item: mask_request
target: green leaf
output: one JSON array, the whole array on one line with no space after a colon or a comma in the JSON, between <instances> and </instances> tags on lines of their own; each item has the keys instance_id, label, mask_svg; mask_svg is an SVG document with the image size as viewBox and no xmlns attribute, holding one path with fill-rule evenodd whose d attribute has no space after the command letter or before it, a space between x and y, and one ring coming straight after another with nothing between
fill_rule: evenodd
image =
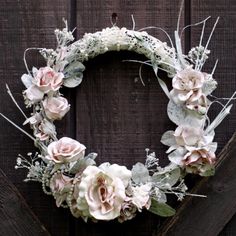
<instances>
[{"instance_id":1,"label":"green leaf","mask_svg":"<svg viewBox=\"0 0 236 236\"><path fill-rule=\"evenodd\" d=\"M168 217L172 216L176 213L175 209L174 209L168 205L164 203L160 203L153 199L152 198L151 207L150 206L149 211L157 215L164 217Z\"/></svg>"},{"instance_id":2,"label":"green leaf","mask_svg":"<svg viewBox=\"0 0 236 236\"><path fill-rule=\"evenodd\" d=\"M204 177L213 176L215 173L215 167L214 166L206 165L205 168L203 166L202 170L203 171L199 174Z\"/></svg>"}]
</instances>

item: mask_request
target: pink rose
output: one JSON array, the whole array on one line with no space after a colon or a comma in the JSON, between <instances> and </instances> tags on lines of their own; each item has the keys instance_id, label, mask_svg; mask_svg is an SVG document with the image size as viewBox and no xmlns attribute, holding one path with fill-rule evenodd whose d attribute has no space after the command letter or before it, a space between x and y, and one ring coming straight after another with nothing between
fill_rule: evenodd
<instances>
[{"instance_id":1,"label":"pink rose","mask_svg":"<svg viewBox=\"0 0 236 236\"><path fill-rule=\"evenodd\" d=\"M35 126L35 137L39 138L42 141L47 140L51 137L55 137L56 135L56 130L54 125L53 124L53 123L46 119L43 119L39 125L37 126Z\"/></svg>"},{"instance_id":2,"label":"pink rose","mask_svg":"<svg viewBox=\"0 0 236 236\"><path fill-rule=\"evenodd\" d=\"M60 97L50 97L46 98L43 102L43 107L46 115L49 119L54 120L59 120L63 118L65 114L69 111L70 107L70 106L68 103L67 99L64 98L64 97L58 96Z\"/></svg>"},{"instance_id":3,"label":"pink rose","mask_svg":"<svg viewBox=\"0 0 236 236\"><path fill-rule=\"evenodd\" d=\"M122 223L125 221L130 220L136 216L137 208L132 202L130 199L130 198L127 197L127 198L123 203L121 207L120 215L118 219L119 222Z\"/></svg>"},{"instance_id":4,"label":"pink rose","mask_svg":"<svg viewBox=\"0 0 236 236\"><path fill-rule=\"evenodd\" d=\"M32 103L30 104L38 102L42 100L45 94L51 91L58 91L61 86L62 85L64 76L63 73L54 71L52 68L48 67L43 67L38 70L35 68L33 68L33 73L34 77L27 75L23 75L22 78L23 78L27 88L23 93L27 99Z\"/></svg>"},{"instance_id":5,"label":"pink rose","mask_svg":"<svg viewBox=\"0 0 236 236\"><path fill-rule=\"evenodd\" d=\"M172 81L173 90L170 93L171 96L173 100L176 104L179 104L184 103L188 101L190 102L194 102L198 100L201 97L202 93L202 89L205 79L205 77L203 73L195 70L190 67L187 68L181 71L176 74Z\"/></svg>"},{"instance_id":6,"label":"pink rose","mask_svg":"<svg viewBox=\"0 0 236 236\"><path fill-rule=\"evenodd\" d=\"M63 82L64 75L60 72L55 72L52 68L48 67L43 67L41 68L35 72L35 75L32 81L39 89L39 90L45 92L43 93L48 93L50 90L55 91L59 90Z\"/></svg>"},{"instance_id":7,"label":"pink rose","mask_svg":"<svg viewBox=\"0 0 236 236\"><path fill-rule=\"evenodd\" d=\"M54 174L50 181L50 187L54 197L55 197L56 201L56 203L57 207L61 207L59 206L66 200L72 184L72 181L73 179L69 177L64 175L61 173L58 173Z\"/></svg>"},{"instance_id":8,"label":"pink rose","mask_svg":"<svg viewBox=\"0 0 236 236\"><path fill-rule=\"evenodd\" d=\"M64 137L59 140L51 143L50 143L47 149L48 153L48 156L46 156L46 159L54 161L54 162L59 164L73 162L78 160L84 157L86 147L82 144L75 140L67 137Z\"/></svg>"},{"instance_id":9,"label":"pink rose","mask_svg":"<svg viewBox=\"0 0 236 236\"><path fill-rule=\"evenodd\" d=\"M215 163L216 159L215 153L208 150L204 148L200 149L201 148L190 151L186 154L185 155L183 159L183 164L185 168L188 173L192 173L196 174L205 175L205 172L213 167Z\"/></svg>"}]
</instances>

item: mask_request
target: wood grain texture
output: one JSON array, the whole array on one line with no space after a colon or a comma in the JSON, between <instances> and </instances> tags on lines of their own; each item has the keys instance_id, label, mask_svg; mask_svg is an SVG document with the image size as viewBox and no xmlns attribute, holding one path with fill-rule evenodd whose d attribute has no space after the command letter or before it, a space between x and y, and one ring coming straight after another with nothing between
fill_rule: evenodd
<instances>
[{"instance_id":1,"label":"wood grain texture","mask_svg":"<svg viewBox=\"0 0 236 236\"><path fill-rule=\"evenodd\" d=\"M59 137L66 136L76 138L87 146L87 152L95 151L99 154L98 163L107 161L126 165L130 167L137 161L144 161L145 157L144 149L148 147L158 155L162 164L166 164L167 160L165 152L166 148L160 144L160 137L165 130L174 128L173 124L168 120L166 113L166 105L168 101L158 84L149 68L143 68L144 88L138 78L139 65L121 61L128 59L135 59L146 60L142 56L127 52L119 52L102 55L86 63L86 70L83 82L79 88L69 90L64 88L63 92L73 107L64 120L57 124ZM77 26L76 37L81 38L85 32L94 32L111 25L110 20L112 13L118 14L117 26L132 28L131 14L133 14L136 22L136 30L148 26L160 26L173 36L179 9L180 0L118 0L114 1L82 0L22 1L8 0L1 3L0 14L0 111L7 115L19 124L23 123L23 119L17 111L5 91L5 83L8 83L14 95L23 107L21 91L23 87L19 78L25 70L22 59L24 49L28 47L44 47L49 48L55 46L54 29L62 26L62 17L69 19L69 24L71 29ZM39 184L31 183L21 183L26 173L14 170L15 158L18 153L24 154L35 149L33 143L4 121L0 119L0 166L9 178L17 187L40 220L53 235L95 235L135 235L139 236L156 235L156 231L162 223L163 219L148 213L139 214L136 219L121 225L115 222L91 223L85 224L82 220L74 219L67 210L56 208L54 200L43 193ZM236 20L235 14L236 3L232 0L219 0L216 5L214 0L186 0L185 11L181 19L181 25L193 23L209 15L222 17L210 45L212 52L213 59L220 58L220 63L215 75L220 85L214 95L221 97L229 97L236 88L236 82L234 78L235 52L235 36L234 32ZM217 131L216 135L220 151L236 128L236 111L234 107L231 115ZM209 186L205 181L203 189L211 194L216 190L217 198L211 198L213 206L217 209L220 197L227 203L232 195L228 196L227 192L230 187L224 188L220 194L221 187ZM200 28L196 27L185 33L184 44L186 50L197 43ZM40 66L44 64L35 52L28 56L29 66L36 65ZM156 30L147 31L163 41L167 40L164 34ZM227 178L227 171L232 169L226 166L222 173L225 177L220 183L231 184ZM196 215L184 217L191 226ZM214 61L211 59L205 68L208 72L213 65ZM217 114L219 107L215 106L211 115ZM233 214L225 204L218 212L223 209ZM200 199L193 199L189 210ZM218 229L224 227L220 221ZM211 219L212 215L208 215L207 222ZM164 73L163 78L170 83ZM229 215L223 218L229 220ZM206 30L209 34L210 26ZM231 166L235 165L231 159Z\"/></svg>"},{"instance_id":2,"label":"wood grain texture","mask_svg":"<svg viewBox=\"0 0 236 236\"><path fill-rule=\"evenodd\" d=\"M158 235L218 235L228 221L229 221L236 211L235 204L235 184L236 178L235 171L236 163L234 159L236 153L234 148L236 141L234 135L232 140L219 156L219 158L225 161L220 161L220 165L215 176L209 179L204 179L197 183L195 190L199 193L208 195L207 199L189 198L180 208L176 216L166 222L165 226L161 230ZM217 58L220 60L215 75L219 85L217 89L214 93L214 96L221 97L230 97L236 89L235 70L235 47L236 37L232 33L235 29L236 17L235 13L236 7L235 1L219 1L215 2L210 0L206 1L198 0L200 1L191 1L189 5L190 15L190 23L194 23L205 18L210 15L214 18L207 23L206 32L205 44L217 16L221 17L220 21L212 38L209 48L212 52L204 70L210 72ZM218 153L221 151L226 142L235 130L236 124L236 110L234 105L229 118L225 119L221 125L216 130L216 140L218 143ZM194 46L198 44L201 31L201 27L193 27L189 33L191 41L189 46ZM211 118L218 114L221 106L212 106Z\"/></svg>"},{"instance_id":3,"label":"wood grain texture","mask_svg":"<svg viewBox=\"0 0 236 236\"><path fill-rule=\"evenodd\" d=\"M76 139L85 144L87 148L87 152L98 152L98 163L109 161L109 162L125 165L131 168L137 161L144 162L145 158L145 148L149 148L156 152L162 164L168 163L165 153L165 148L160 142L161 135L168 129L174 128L173 124L168 120L166 112L167 99L150 69L144 67L143 76L145 87L140 83L138 72L140 65L122 61L128 59L146 60L144 57L128 52L114 52L101 55L85 64L86 68L84 75L84 79L80 87L76 89ZM159 26L163 28L173 36L179 10L179 1L162 1L139 1L141 0L130 1L121 0L113 1L109 0L105 1L77 0L77 35L79 39L86 32L94 32L111 26L110 18L114 12L118 15L117 25L123 27L132 28L132 23L131 14L133 14L136 24L136 30L148 26ZM75 221L75 233L82 235L134 235L138 236L151 235L153 230L157 225L161 224L161 218L147 212L139 215L133 220L120 225L115 222L93 224L89 223L85 225L82 221ZM163 41L167 40L164 34L156 29L148 32ZM168 79L164 73L163 78L167 81ZM184 16L181 21L183 25Z\"/></svg>"},{"instance_id":4,"label":"wood grain texture","mask_svg":"<svg viewBox=\"0 0 236 236\"><path fill-rule=\"evenodd\" d=\"M56 0L48 1L44 0L36 1L26 0L22 1L12 0L1 1L0 14L0 101L0 111L16 122L17 124L22 125L24 118L16 108L6 92L5 83L8 83L15 97L23 108L23 98L21 93L24 88L20 78L22 74L26 72L23 62L23 53L26 48L31 47L44 47L49 48L57 46L54 34L55 28L63 26L62 17L70 19L70 3L62 0ZM26 174L24 170L17 171L14 169L16 157L19 153L26 156L27 152L37 151L32 142L3 119L0 119L0 167L11 181L15 184L34 212L49 231L56 235L69 235L70 231L69 218L66 210L60 209L58 210L53 199L45 195L42 191L40 184L22 182ZM45 63L37 53L32 52L27 57L30 69L32 65L39 67ZM63 129L66 133L65 125L65 121L62 121L62 125L59 131ZM28 116L31 110L24 109ZM29 127L24 127L30 132Z\"/></svg>"},{"instance_id":5,"label":"wood grain texture","mask_svg":"<svg viewBox=\"0 0 236 236\"><path fill-rule=\"evenodd\" d=\"M43 225L39 222L37 217L33 213L25 201L16 188L6 176L0 168L0 171L0 218L1 225L0 230L0 235L7 235L30 236L45 236L50 235Z\"/></svg>"},{"instance_id":6,"label":"wood grain texture","mask_svg":"<svg viewBox=\"0 0 236 236\"><path fill-rule=\"evenodd\" d=\"M236 172L235 174L236 163L234 158L236 155L236 132L234 134L229 142L224 148L220 154L216 173L214 177L204 178L198 182L192 191L192 193L207 195L207 198L188 197L178 210L176 215L166 221L162 228L158 231L157 235L175 236L179 235L206 236L213 236L218 235L236 211L236 204L235 200L236 196Z\"/></svg>"},{"instance_id":7,"label":"wood grain texture","mask_svg":"<svg viewBox=\"0 0 236 236\"><path fill-rule=\"evenodd\" d=\"M220 59L214 76L218 83L218 86L212 95L219 97L230 97L236 89L235 67L236 61L235 53L236 45L236 35L234 34L236 22L236 2L233 0L218 0L217 3L213 0L198 0L196 1L192 0L190 5L191 17L191 22L193 23L204 19L209 16L212 16L206 26L204 41L206 43L210 32L218 15L220 19L209 45L211 52L210 57L204 68L204 70L210 73L216 60L216 59ZM234 105L231 111L231 115L223 121L223 122L216 130L216 140L218 143L218 152L220 152L229 139L234 133L236 125L236 105ZM190 36L191 38L191 46L194 46L198 44L200 38L201 26L191 28ZM218 113L221 108L218 104L212 106L211 118L218 114Z\"/></svg>"}]
</instances>

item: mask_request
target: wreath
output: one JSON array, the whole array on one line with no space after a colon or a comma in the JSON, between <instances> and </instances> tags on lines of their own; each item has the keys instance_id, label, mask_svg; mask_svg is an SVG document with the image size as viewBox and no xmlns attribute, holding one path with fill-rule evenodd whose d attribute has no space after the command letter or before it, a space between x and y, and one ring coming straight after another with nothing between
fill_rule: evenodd
<instances>
[{"instance_id":1,"label":"wreath","mask_svg":"<svg viewBox=\"0 0 236 236\"><path fill-rule=\"evenodd\" d=\"M218 21L218 18L204 47L203 40L204 30L207 19L199 23L203 24L199 45L191 49L187 55L182 52L181 41L181 36L186 27L180 32L179 23L175 34L175 47L168 34L170 46L145 32L146 29L139 30L120 28L115 25L98 32L85 34L80 40L74 42L73 32L69 31L66 20L64 30L55 30L57 45L55 50L42 48L38 49L46 61L46 66L38 69L34 67L30 70L26 62L26 52L37 48L29 48L25 51L24 57L27 73L22 75L21 79L26 88L23 92L26 107L32 107L31 117L27 117L15 100L8 86L8 92L12 99L26 119L24 125L29 124L33 131L33 135L29 134L4 115L2 116L32 139L39 152L34 153L28 153L28 157L18 156L15 169L26 168L28 172L25 181L37 181L42 183L42 188L45 194L52 195L55 199L57 207L69 208L73 216L82 218L86 221L91 218L93 221L118 219L120 223L132 219L137 213L146 209L155 214L166 217L174 214L175 210L167 204L167 195L173 194L181 201L188 193L184 178L187 173L197 174L201 176L209 176L214 174L214 165L216 161L216 154L217 144L214 140L215 129L229 113L232 106L230 102L235 94L229 99L220 112L214 119L210 120L208 116L208 111L214 103L220 101L210 94L216 89L217 83L213 76L217 63L217 61L211 73L202 72L202 68L207 59L210 52L208 46L212 35ZM62 86L70 88L78 86L82 81L84 68L84 62L108 51L130 50L145 56L149 59L141 63L151 66L162 89L169 100L167 111L169 119L178 127L174 130L165 131L160 142L168 147L167 153L170 163L162 168L155 153L145 148L146 155L144 163L135 163L130 171L124 166L107 162L97 165L95 161L96 153L85 154L86 147L78 141L68 137L62 137L58 139L54 121L62 119L70 109L69 101L59 92ZM165 71L172 82L172 87L170 91L166 84L158 75L159 70Z\"/></svg>"}]
</instances>

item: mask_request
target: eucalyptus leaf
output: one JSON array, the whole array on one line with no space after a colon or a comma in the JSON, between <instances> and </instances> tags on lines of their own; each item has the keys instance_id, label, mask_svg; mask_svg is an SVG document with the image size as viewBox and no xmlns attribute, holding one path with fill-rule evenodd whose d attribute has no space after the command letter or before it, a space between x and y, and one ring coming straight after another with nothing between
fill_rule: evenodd
<instances>
[{"instance_id":1,"label":"eucalyptus leaf","mask_svg":"<svg viewBox=\"0 0 236 236\"><path fill-rule=\"evenodd\" d=\"M72 75L69 77L64 78L63 86L64 85L66 87L72 88L77 86L82 82L83 74L82 72L77 72L76 74Z\"/></svg>"},{"instance_id":2,"label":"eucalyptus leaf","mask_svg":"<svg viewBox=\"0 0 236 236\"><path fill-rule=\"evenodd\" d=\"M73 62L72 62L65 67L64 72L70 73L73 72L83 72L85 70L85 66L80 62L79 61L75 61Z\"/></svg>"},{"instance_id":3,"label":"eucalyptus leaf","mask_svg":"<svg viewBox=\"0 0 236 236\"><path fill-rule=\"evenodd\" d=\"M162 135L161 139L161 143L165 145L170 146L175 145L176 143L174 135L174 131L167 131Z\"/></svg>"},{"instance_id":4,"label":"eucalyptus leaf","mask_svg":"<svg viewBox=\"0 0 236 236\"><path fill-rule=\"evenodd\" d=\"M172 216L176 213L175 209L174 209L170 206L164 203L160 203L153 199L152 198L151 204L151 208L150 206L149 211L157 215L164 217L168 217Z\"/></svg>"}]
</instances>

